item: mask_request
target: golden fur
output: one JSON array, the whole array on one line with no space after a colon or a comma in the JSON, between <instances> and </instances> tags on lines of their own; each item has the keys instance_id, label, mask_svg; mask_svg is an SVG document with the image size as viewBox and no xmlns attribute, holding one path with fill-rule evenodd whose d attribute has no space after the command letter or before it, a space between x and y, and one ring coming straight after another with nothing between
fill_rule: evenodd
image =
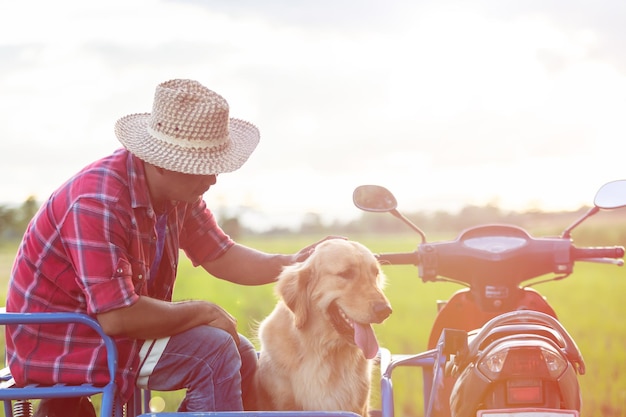
<instances>
[{"instance_id":1,"label":"golden fur","mask_svg":"<svg viewBox=\"0 0 626 417\"><path fill-rule=\"evenodd\" d=\"M306 261L286 268L280 276L275 288L279 300L273 312L259 324L258 335L261 347L258 368L255 377L255 391L257 410L284 410L351 411L367 417L371 380L371 360L379 349L369 323L381 323L391 312L391 307L382 290L384 276L374 255L361 243L340 239L332 239L319 245ZM358 327L359 340L366 340L360 348L356 345L354 327Z\"/></svg>"}]
</instances>

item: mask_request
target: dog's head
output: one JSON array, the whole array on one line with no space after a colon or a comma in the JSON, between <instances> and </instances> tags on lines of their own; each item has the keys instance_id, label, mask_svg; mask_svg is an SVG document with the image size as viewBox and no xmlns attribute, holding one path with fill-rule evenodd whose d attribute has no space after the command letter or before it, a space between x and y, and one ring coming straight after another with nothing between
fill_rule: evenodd
<instances>
[{"instance_id":1,"label":"dog's head","mask_svg":"<svg viewBox=\"0 0 626 417\"><path fill-rule=\"evenodd\" d=\"M385 278L376 259L369 249L358 242L340 239L331 239L320 244L306 261L287 267L279 277L276 289L278 294L293 313L296 327L301 329L313 322L323 325L330 323L336 332L347 340L358 345L369 359L378 352L378 346L370 323L382 323L391 313L392 309L382 290Z\"/></svg>"}]
</instances>

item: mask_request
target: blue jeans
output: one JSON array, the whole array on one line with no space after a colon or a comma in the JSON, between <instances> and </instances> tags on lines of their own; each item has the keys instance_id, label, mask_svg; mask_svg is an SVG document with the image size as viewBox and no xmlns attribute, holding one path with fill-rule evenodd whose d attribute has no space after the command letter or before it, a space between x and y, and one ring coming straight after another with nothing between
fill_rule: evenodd
<instances>
[{"instance_id":1,"label":"blue jeans","mask_svg":"<svg viewBox=\"0 0 626 417\"><path fill-rule=\"evenodd\" d=\"M178 412L227 411L242 411L252 388L252 380L257 364L257 356L254 346L242 335L238 346L227 332L211 326L199 326L170 337L152 372L147 379L147 389L159 391L169 391L186 389L186 395L179 407Z\"/></svg>"}]
</instances>

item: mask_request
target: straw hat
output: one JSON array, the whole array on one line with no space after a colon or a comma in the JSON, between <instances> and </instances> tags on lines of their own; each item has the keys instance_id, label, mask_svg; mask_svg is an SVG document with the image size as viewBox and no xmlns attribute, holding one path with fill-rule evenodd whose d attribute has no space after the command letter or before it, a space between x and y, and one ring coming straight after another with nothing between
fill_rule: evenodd
<instances>
[{"instance_id":1,"label":"straw hat","mask_svg":"<svg viewBox=\"0 0 626 417\"><path fill-rule=\"evenodd\" d=\"M157 86L154 99L152 113L134 114L126 116L118 120L115 126L115 132L118 139L130 152L146 162L168 170L189 174L208 175L234 171L242 166L254 150L260 139L259 131L253 124L239 119L229 118L229 108L227 100L194 80L174 79L163 83Z\"/></svg>"}]
</instances>

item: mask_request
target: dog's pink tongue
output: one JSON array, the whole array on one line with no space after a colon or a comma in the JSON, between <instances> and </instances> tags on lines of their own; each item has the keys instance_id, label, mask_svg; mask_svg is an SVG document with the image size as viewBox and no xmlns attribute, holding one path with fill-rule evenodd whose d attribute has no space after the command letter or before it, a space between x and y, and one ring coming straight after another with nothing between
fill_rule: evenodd
<instances>
[{"instance_id":1,"label":"dog's pink tongue","mask_svg":"<svg viewBox=\"0 0 626 417\"><path fill-rule=\"evenodd\" d=\"M361 323L353 322L354 330L354 340L357 346L362 350L364 354L367 359L371 359L375 357L379 350L379 346L375 335L371 325Z\"/></svg>"}]
</instances>

